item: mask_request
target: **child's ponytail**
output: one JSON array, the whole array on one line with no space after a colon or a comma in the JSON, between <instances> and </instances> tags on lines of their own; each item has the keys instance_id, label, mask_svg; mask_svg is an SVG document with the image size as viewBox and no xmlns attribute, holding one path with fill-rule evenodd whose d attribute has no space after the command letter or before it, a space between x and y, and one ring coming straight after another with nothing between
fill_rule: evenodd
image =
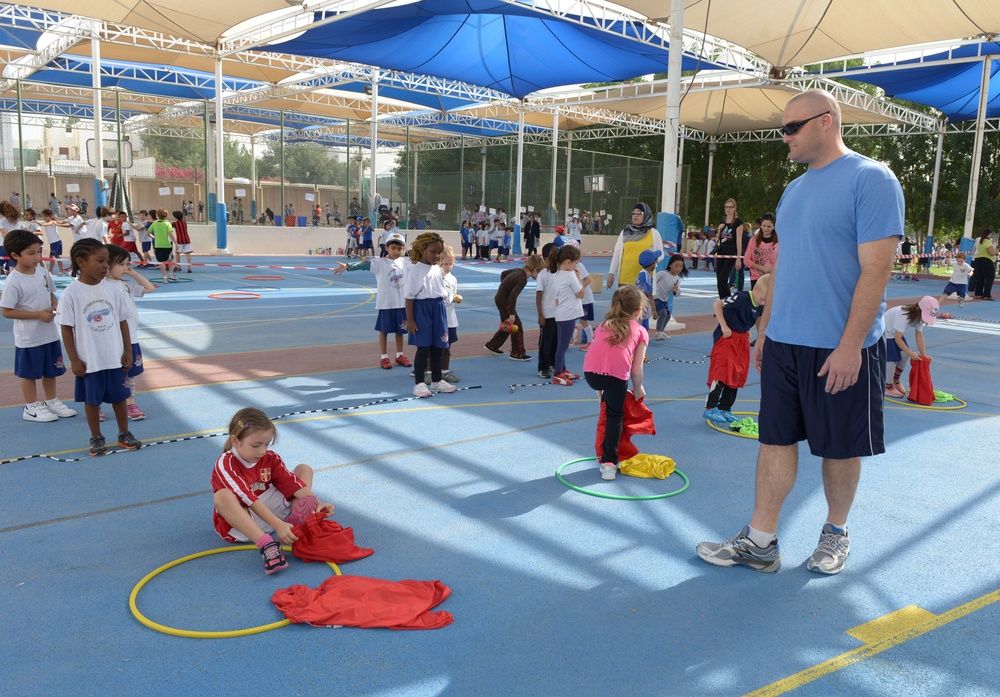
<instances>
[{"instance_id":1,"label":"child's ponytail","mask_svg":"<svg viewBox=\"0 0 1000 697\"><path fill-rule=\"evenodd\" d=\"M619 286L613 296L610 308L603 321L603 325L608 334L607 341L611 346L618 346L626 342L631 334L631 323L637 312L645 308L648 302L643 293L633 285Z\"/></svg>"}]
</instances>

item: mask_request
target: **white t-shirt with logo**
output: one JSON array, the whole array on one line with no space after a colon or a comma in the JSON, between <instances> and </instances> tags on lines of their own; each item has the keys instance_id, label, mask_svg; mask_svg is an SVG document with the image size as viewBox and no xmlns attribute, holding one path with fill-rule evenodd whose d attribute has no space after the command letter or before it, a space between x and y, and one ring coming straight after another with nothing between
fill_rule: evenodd
<instances>
[{"instance_id":1,"label":"white t-shirt with logo","mask_svg":"<svg viewBox=\"0 0 1000 697\"><path fill-rule=\"evenodd\" d=\"M105 280L95 285L89 285L76 280L63 291L59 299L56 324L73 327L76 350L79 357L86 365L86 373L90 373L122 367L121 361L124 351L124 340L119 326L121 321L127 320L131 311L125 294Z\"/></svg>"}]
</instances>

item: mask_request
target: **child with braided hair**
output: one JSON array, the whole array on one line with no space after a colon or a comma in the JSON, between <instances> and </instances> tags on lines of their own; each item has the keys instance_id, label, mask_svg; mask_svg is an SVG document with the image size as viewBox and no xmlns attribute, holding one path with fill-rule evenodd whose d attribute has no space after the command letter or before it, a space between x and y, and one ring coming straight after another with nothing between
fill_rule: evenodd
<instances>
[{"instance_id":1,"label":"child with braided hair","mask_svg":"<svg viewBox=\"0 0 1000 697\"><path fill-rule=\"evenodd\" d=\"M443 350L449 347L448 323L445 302L448 292L443 271L439 264L444 248L443 238L438 233L426 232L418 236L412 243L410 257L413 264L407 274L404 285L404 293L409 344L417 347L414 363L415 386L413 392L415 397L430 397L433 392L455 392L457 388L442 379L442 364ZM429 387L424 382L425 371L429 361L432 381Z\"/></svg>"}]
</instances>

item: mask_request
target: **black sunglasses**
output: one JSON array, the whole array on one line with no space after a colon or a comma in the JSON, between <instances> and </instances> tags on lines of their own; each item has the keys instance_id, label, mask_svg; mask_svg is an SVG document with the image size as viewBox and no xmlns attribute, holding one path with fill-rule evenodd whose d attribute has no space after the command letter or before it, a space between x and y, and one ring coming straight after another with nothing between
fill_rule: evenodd
<instances>
[{"instance_id":1,"label":"black sunglasses","mask_svg":"<svg viewBox=\"0 0 1000 697\"><path fill-rule=\"evenodd\" d=\"M800 121L795 121L784 125L779 129L782 134L788 136L796 134L803 125L817 118L830 114L829 110Z\"/></svg>"}]
</instances>

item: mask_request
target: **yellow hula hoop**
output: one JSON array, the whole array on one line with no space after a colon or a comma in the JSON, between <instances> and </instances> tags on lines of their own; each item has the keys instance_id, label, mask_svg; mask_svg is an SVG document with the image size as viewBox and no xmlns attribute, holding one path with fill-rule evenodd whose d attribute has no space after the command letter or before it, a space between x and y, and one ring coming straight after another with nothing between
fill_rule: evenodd
<instances>
[{"instance_id":1,"label":"yellow hula hoop","mask_svg":"<svg viewBox=\"0 0 1000 697\"><path fill-rule=\"evenodd\" d=\"M758 440L758 436L749 435L740 433L727 428L728 429L723 429L717 426L712 422L706 418L706 422L712 429L725 434L738 437ZM759 413L755 412L731 412L736 415L753 416L759 416Z\"/></svg>"},{"instance_id":2,"label":"yellow hula hoop","mask_svg":"<svg viewBox=\"0 0 1000 697\"><path fill-rule=\"evenodd\" d=\"M134 617L144 625L159 632L176 636L191 638L235 638L269 631L291 624L290 620L286 619L254 627L235 630L211 631L186 630L167 626L154 622L141 613L137 607L136 600L140 591L150 580L166 570L192 560L211 555L229 552L247 550L257 550L256 545L239 545L209 550L189 555L170 562L154 570L141 579L132 590L129 599L129 606ZM334 562L326 562L333 570L335 575L343 575L340 569ZM286 545L281 548L286 552L291 552L291 547Z\"/></svg>"},{"instance_id":3,"label":"yellow hula hoop","mask_svg":"<svg viewBox=\"0 0 1000 697\"><path fill-rule=\"evenodd\" d=\"M919 409L938 411L951 411L964 409L967 405L966 402L956 397L954 401L957 405L948 407L938 407L931 405L922 405L905 399L901 400L886 396L885 401L898 405Z\"/></svg>"}]
</instances>

